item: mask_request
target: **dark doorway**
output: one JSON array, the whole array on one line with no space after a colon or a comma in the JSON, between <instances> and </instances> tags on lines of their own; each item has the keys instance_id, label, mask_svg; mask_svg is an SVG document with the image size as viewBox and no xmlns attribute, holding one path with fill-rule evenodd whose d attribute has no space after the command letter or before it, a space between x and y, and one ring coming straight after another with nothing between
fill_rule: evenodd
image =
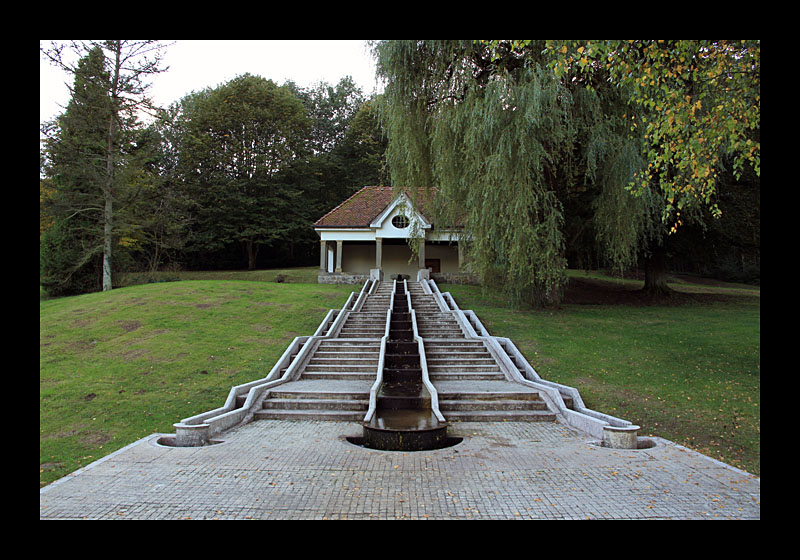
<instances>
[{"instance_id":1,"label":"dark doorway","mask_svg":"<svg viewBox=\"0 0 800 560\"><path fill-rule=\"evenodd\" d=\"M425 269L430 268L432 273L440 273L440 259L425 259Z\"/></svg>"}]
</instances>

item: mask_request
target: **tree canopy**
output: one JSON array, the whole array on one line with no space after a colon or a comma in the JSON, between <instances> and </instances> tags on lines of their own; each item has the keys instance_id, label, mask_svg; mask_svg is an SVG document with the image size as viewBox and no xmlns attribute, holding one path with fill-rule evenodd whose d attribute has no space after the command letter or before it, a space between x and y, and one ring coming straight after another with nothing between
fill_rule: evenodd
<instances>
[{"instance_id":1,"label":"tree canopy","mask_svg":"<svg viewBox=\"0 0 800 560\"><path fill-rule=\"evenodd\" d=\"M181 130L179 159L182 178L189 192L194 216L192 244L199 249L215 250L229 243L242 243L246 245L249 258L249 267L253 269L259 246L284 239L292 210L298 206L296 192L289 188L278 190L273 180L279 171L298 158L305 148L305 140L311 124L303 105L290 89L263 78L245 74L215 88L210 88L183 98L178 126Z\"/></svg>"},{"instance_id":2,"label":"tree canopy","mask_svg":"<svg viewBox=\"0 0 800 560\"><path fill-rule=\"evenodd\" d=\"M547 46L556 75L563 75L573 68L584 74L605 71L610 82L623 89L631 107L640 109L630 126L642 129L647 167L637 173L631 187L636 194L654 185L666 199L663 216L673 233L683 222L681 213L706 209L719 217L720 209L715 199L720 176L729 161L736 177L740 177L745 167L751 167L760 176L760 40L607 40L603 41L550 41Z\"/></svg>"},{"instance_id":3,"label":"tree canopy","mask_svg":"<svg viewBox=\"0 0 800 560\"><path fill-rule=\"evenodd\" d=\"M632 265L647 246L655 246L689 214L698 218L704 209L714 209L712 182L721 149L748 151L735 165L740 169L744 160L758 164L758 140L743 137L757 134L758 110L722 122L722 117L699 119L704 102L708 108L748 106L732 83L742 80L758 102L758 83L720 63L724 56L758 73L757 41L750 61L741 63L742 51L712 43L676 45L671 65L646 42L635 42L622 56L621 42L486 41L425 41L397 40L373 43L379 75L387 80L382 113L390 141L387 155L394 184L439 187L438 222L464 225L469 258L485 280L499 276L512 299L542 305L558 302L565 282L566 244L584 236L598 241L607 257L618 267ZM688 68L700 72L688 59L704 60L706 75L683 87L694 87L688 101L672 75L683 56ZM699 82L710 78L715 77L732 87L712 95L716 85ZM718 77L722 67L737 78ZM658 72L664 80L643 81ZM674 89L663 89L669 78Z\"/></svg>"}]
</instances>

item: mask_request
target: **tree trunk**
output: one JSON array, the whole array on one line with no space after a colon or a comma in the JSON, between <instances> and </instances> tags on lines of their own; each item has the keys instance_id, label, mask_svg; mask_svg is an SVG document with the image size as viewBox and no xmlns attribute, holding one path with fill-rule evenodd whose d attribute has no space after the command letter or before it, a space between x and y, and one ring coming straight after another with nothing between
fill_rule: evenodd
<instances>
[{"instance_id":1,"label":"tree trunk","mask_svg":"<svg viewBox=\"0 0 800 560\"><path fill-rule=\"evenodd\" d=\"M654 296L667 296L671 294L673 290L667 285L666 250L662 247L658 247L653 250L652 255L647 259L645 271L645 283L642 291Z\"/></svg>"},{"instance_id":2,"label":"tree trunk","mask_svg":"<svg viewBox=\"0 0 800 560\"><path fill-rule=\"evenodd\" d=\"M257 255L259 251L259 245L255 243L252 239L248 239L246 242L247 251L248 255L248 270L255 270L256 265L256 261Z\"/></svg>"},{"instance_id":3,"label":"tree trunk","mask_svg":"<svg viewBox=\"0 0 800 560\"><path fill-rule=\"evenodd\" d=\"M117 118L118 98L118 92L121 64L121 46L119 41L116 41L115 58L113 79L110 85L111 107L108 130L107 143L105 184L103 189L104 203L103 259L103 291L108 291L112 289L113 204L114 162L115 127Z\"/></svg>"},{"instance_id":4,"label":"tree trunk","mask_svg":"<svg viewBox=\"0 0 800 560\"><path fill-rule=\"evenodd\" d=\"M102 291L108 291L112 289L112 264L111 260L113 239L112 236L112 201L110 193L106 193L105 198L104 217L103 252L103 282Z\"/></svg>"}]
</instances>

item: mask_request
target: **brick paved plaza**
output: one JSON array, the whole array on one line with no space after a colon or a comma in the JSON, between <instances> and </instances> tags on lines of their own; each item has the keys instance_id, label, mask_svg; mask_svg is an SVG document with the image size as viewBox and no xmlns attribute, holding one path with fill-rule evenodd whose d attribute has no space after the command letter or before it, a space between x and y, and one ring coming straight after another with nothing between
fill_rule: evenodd
<instances>
[{"instance_id":1,"label":"brick paved plaza","mask_svg":"<svg viewBox=\"0 0 800 560\"><path fill-rule=\"evenodd\" d=\"M465 438L459 445L434 451L388 452L365 449L349 443L344 437L362 435L359 423L316 421L259 420L222 434L223 443L200 448L177 448L157 445L158 436L148 437L40 490L40 519L557 519L760 519L760 479L667 441L651 437L657 446L648 449L624 450L598 447L586 436L557 423L528 422L454 423L447 433Z\"/></svg>"}]
</instances>

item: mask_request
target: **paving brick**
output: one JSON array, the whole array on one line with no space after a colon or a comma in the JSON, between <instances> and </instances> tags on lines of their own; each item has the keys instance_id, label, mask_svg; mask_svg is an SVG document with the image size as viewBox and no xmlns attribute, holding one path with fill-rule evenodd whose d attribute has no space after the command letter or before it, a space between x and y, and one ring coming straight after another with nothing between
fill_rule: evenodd
<instances>
[{"instance_id":1,"label":"paving brick","mask_svg":"<svg viewBox=\"0 0 800 560\"><path fill-rule=\"evenodd\" d=\"M344 437L361 435L360 423L260 420L222 434L225 443L199 448L159 447L156 435L148 437L40 490L40 519L565 519L760 519L760 479L659 438L654 448L638 450L616 450L599 447L582 435L554 422L453 423L448 433L465 438L456 446L432 451L390 452L365 449L351 444Z\"/></svg>"}]
</instances>

